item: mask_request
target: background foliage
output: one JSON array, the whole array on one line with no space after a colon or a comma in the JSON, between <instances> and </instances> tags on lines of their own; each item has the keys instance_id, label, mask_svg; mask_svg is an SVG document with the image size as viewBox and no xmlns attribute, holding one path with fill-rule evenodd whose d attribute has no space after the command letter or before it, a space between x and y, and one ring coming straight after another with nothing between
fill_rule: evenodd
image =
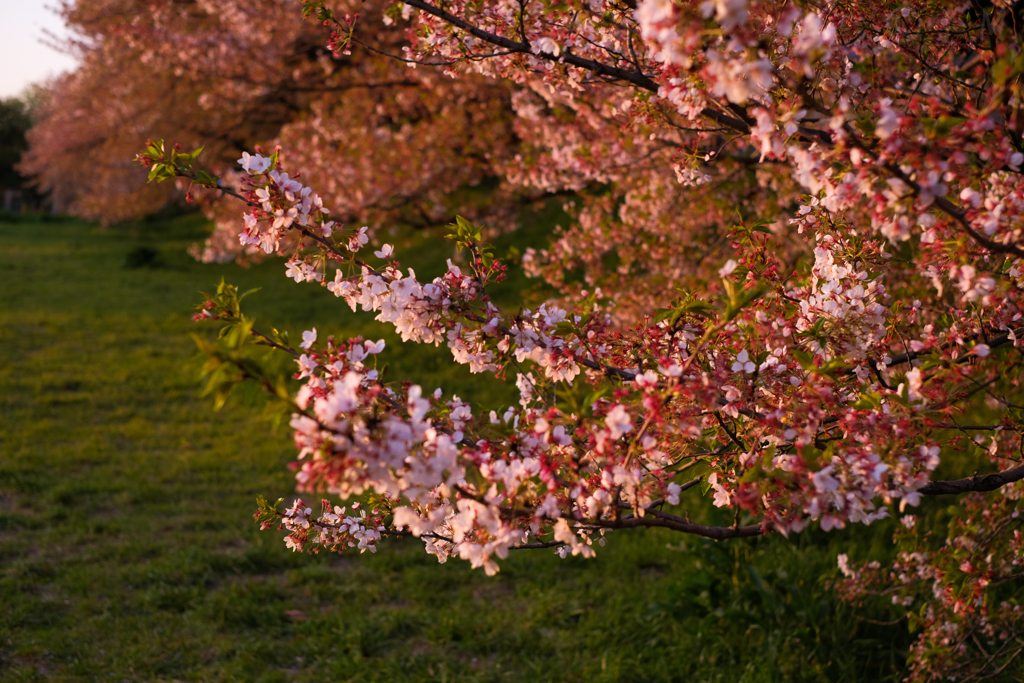
<instances>
[{"instance_id":1,"label":"background foliage","mask_svg":"<svg viewBox=\"0 0 1024 683\"><path fill-rule=\"evenodd\" d=\"M24 180L14 167L19 162L22 154L28 147L25 135L31 126L31 121L27 106L21 99L15 98L0 99L0 189L20 187Z\"/></svg>"}]
</instances>

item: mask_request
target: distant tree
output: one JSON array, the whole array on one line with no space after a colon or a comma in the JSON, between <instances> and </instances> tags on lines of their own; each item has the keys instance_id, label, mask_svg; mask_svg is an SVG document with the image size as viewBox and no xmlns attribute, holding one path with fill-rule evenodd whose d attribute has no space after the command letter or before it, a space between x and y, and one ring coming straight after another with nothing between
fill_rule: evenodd
<instances>
[{"instance_id":1,"label":"distant tree","mask_svg":"<svg viewBox=\"0 0 1024 683\"><path fill-rule=\"evenodd\" d=\"M0 99L0 187L7 189L21 188L26 179L17 171L16 167L28 146L25 135L31 126L31 120L28 107L25 102L18 98Z\"/></svg>"},{"instance_id":2,"label":"distant tree","mask_svg":"<svg viewBox=\"0 0 1024 683\"><path fill-rule=\"evenodd\" d=\"M39 121L42 112L44 108L50 100L52 89L44 82L40 83L32 83L25 87L19 95L18 99L23 102L30 120L33 125Z\"/></svg>"}]
</instances>

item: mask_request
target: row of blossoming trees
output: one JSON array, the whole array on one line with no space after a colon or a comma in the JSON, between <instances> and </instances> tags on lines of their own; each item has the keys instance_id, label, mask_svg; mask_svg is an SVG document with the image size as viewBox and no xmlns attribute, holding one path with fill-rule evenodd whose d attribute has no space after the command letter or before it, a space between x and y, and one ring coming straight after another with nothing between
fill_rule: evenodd
<instances>
[{"instance_id":1,"label":"row of blossoming trees","mask_svg":"<svg viewBox=\"0 0 1024 683\"><path fill-rule=\"evenodd\" d=\"M129 49L148 79L184 78L187 105L178 110L126 89L121 114L141 128L164 123L201 142L209 125L215 160L263 133L285 153L245 152L235 168L201 167L195 155L152 142L140 156L151 177L212 188L198 196L220 219L203 257L285 255L288 277L325 286L353 310L372 311L407 341L447 346L472 372L516 376L519 404L489 414L428 388L381 381L372 359L384 344L304 335L301 345L251 329L230 286L210 298L199 316L228 324L225 346L210 347L213 381L258 378L292 405L299 491L347 497L372 491L371 506L296 503L283 511L264 503L258 516L265 526L283 525L295 550L373 548L386 535L417 535L440 561L457 556L492 574L513 548L545 548L588 557L608 530L660 527L721 540L866 523L899 514L896 562L862 564L841 555L841 592L853 602L882 594L918 631L909 675L912 680L1015 675L1024 643L1019 583L1024 574L1024 542L1019 515L1024 469L1024 391L1020 385L1024 303L1022 17L1006 3L847 2L484 0L475 3L410 0L357 18L339 3L299 5L254 9L241 2L152 3L138 16L104 15L106 37L87 52L97 62ZM471 257L430 281L403 267L393 246L368 247L373 231L350 221L418 203L426 220L445 213L445 192L492 175L501 177L500 193L571 193L572 224L523 256L527 270L555 284L563 298L534 308L498 309L487 292L505 274L470 221L459 219L453 236ZM295 397L266 381L238 352L246 338L294 353L302 388ZM75 152L49 140L68 116L87 129L115 122L116 111L99 123L68 109L40 128L33 162L57 183ZM727 526L700 525L678 511L703 491L735 521ZM954 496L959 509L943 532L914 512L929 496ZM99 67L61 84L84 98ZM95 182L127 178L111 155L98 155L109 168ZM252 114L284 110L258 130ZM87 187L82 202L105 194Z\"/></svg>"},{"instance_id":2,"label":"row of blossoming trees","mask_svg":"<svg viewBox=\"0 0 1024 683\"><path fill-rule=\"evenodd\" d=\"M185 145L206 146L204 156L218 174L231 174L239 150L258 142L282 145L340 216L365 223L434 223L455 215L447 194L493 176L510 155L515 138L506 84L477 76L453 81L434 69L413 70L384 54L401 54L403 33L397 25L358 35L359 44L351 55L333 55L321 26L301 20L301 6L287 3L156 0L78 0L63 3L62 15L76 37L71 47L81 55L82 67L51 84L54 95L31 137L32 147L22 165L77 215L110 222L141 216L164 204L175 194L173 187L145 185L130 159L156 131ZM197 198L223 230L202 254L207 260L232 258L237 210L211 196ZM382 2L349 2L354 11L382 12ZM81 172L84 157L89 158L89 173ZM458 142L440 145L445 135Z\"/></svg>"}]
</instances>

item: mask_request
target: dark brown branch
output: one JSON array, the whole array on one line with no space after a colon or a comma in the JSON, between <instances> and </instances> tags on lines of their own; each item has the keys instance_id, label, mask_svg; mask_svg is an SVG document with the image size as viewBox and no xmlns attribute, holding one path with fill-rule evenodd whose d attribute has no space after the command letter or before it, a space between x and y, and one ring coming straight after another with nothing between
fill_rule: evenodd
<instances>
[{"instance_id":1,"label":"dark brown branch","mask_svg":"<svg viewBox=\"0 0 1024 683\"><path fill-rule=\"evenodd\" d=\"M655 93L659 91L658 83L640 71L628 70L575 55L567 50L560 55L540 51L534 52L529 44L515 41L479 28L452 14L423 0L410 0L407 4L421 10L473 35L474 37L505 49L511 53L530 54L548 61L568 64L591 72L598 75L628 82L645 90ZM706 108L702 111L702 115L741 133L747 134L750 130L749 126L741 119Z\"/></svg>"},{"instance_id":2,"label":"dark brown branch","mask_svg":"<svg viewBox=\"0 0 1024 683\"><path fill-rule=\"evenodd\" d=\"M285 352L297 358L300 357L301 354L293 348L282 345L275 342L265 334L255 329L250 329L249 334L260 339L260 343Z\"/></svg>"},{"instance_id":3,"label":"dark brown branch","mask_svg":"<svg viewBox=\"0 0 1024 683\"><path fill-rule=\"evenodd\" d=\"M748 450L747 446L740 441L735 433L731 430L729 428L722 419L719 411L714 411L713 415L718 423L723 429L732 441L744 452Z\"/></svg>"},{"instance_id":4,"label":"dark brown branch","mask_svg":"<svg viewBox=\"0 0 1024 683\"><path fill-rule=\"evenodd\" d=\"M892 357L885 364L887 368L909 362L927 355L932 351L917 352L909 351ZM1011 332L1017 337L1024 336L1024 330L1006 332L987 341L987 345L991 348L999 347L1013 341L1010 336ZM959 363L967 362L972 358L977 358L973 354L965 353L957 358L954 362ZM854 374L857 366L853 366L838 372L836 376L846 376ZM950 348L951 344L944 344L935 350L945 350ZM873 360L869 360L870 367L878 372Z\"/></svg>"},{"instance_id":5,"label":"dark brown branch","mask_svg":"<svg viewBox=\"0 0 1024 683\"><path fill-rule=\"evenodd\" d=\"M695 524L684 518L654 509L659 500L643 508L644 517L633 514L625 515L617 519L576 519L566 513L559 516L585 530L638 528L645 527L661 527L717 540L758 536L772 530L773 525L769 522L741 527L737 526L724 527ZM535 515L535 510L526 507L513 509L505 506L499 506L499 510L505 515L526 517ZM474 494L459 486L455 486L453 490L466 497L483 503L482 497ZM699 479L687 483L687 488L698 483Z\"/></svg>"},{"instance_id":6,"label":"dark brown branch","mask_svg":"<svg viewBox=\"0 0 1024 683\"><path fill-rule=\"evenodd\" d=\"M612 377L616 377L630 381L635 380L636 373L630 371L617 368L610 366L604 365L595 361L577 356L573 359L579 364L594 370L598 370L608 376Z\"/></svg>"},{"instance_id":7,"label":"dark brown branch","mask_svg":"<svg viewBox=\"0 0 1024 683\"><path fill-rule=\"evenodd\" d=\"M616 521L610 520L599 520L595 522L583 522L592 526L611 529L649 527L661 527L717 540L725 540L735 538L747 538L762 535L773 528L771 523L751 525L742 527L725 527L709 526L691 523L683 518L654 510L647 510L644 517L628 517Z\"/></svg>"},{"instance_id":8,"label":"dark brown branch","mask_svg":"<svg viewBox=\"0 0 1024 683\"><path fill-rule=\"evenodd\" d=\"M703 481L703 477L698 477L680 486L680 494L690 489L699 484Z\"/></svg>"},{"instance_id":9,"label":"dark brown branch","mask_svg":"<svg viewBox=\"0 0 1024 683\"><path fill-rule=\"evenodd\" d=\"M519 550L542 549L562 546L566 544L559 541L550 540L552 541L534 542L526 543L515 546L511 546L509 550Z\"/></svg>"},{"instance_id":10,"label":"dark brown branch","mask_svg":"<svg viewBox=\"0 0 1024 683\"><path fill-rule=\"evenodd\" d=\"M942 481L932 481L918 492L927 495L956 495L969 492L985 492L992 491L1014 482L1024 479L1024 465L1022 465L1005 471L956 480Z\"/></svg>"},{"instance_id":11,"label":"dark brown branch","mask_svg":"<svg viewBox=\"0 0 1024 683\"><path fill-rule=\"evenodd\" d=\"M1017 428L1000 424L988 425L961 425L954 422L948 423L939 423L934 426L939 428L965 431L1019 431Z\"/></svg>"},{"instance_id":12,"label":"dark brown branch","mask_svg":"<svg viewBox=\"0 0 1024 683\"><path fill-rule=\"evenodd\" d=\"M531 54L546 60L566 63L600 75L627 81L652 92L657 92L659 88L656 82L640 72L626 70L574 55L567 51L559 56L544 52L534 53L528 44L515 41L479 28L448 12L421 0L412 0L406 4L439 18L448 23L469 33L477 38L505 49L512 53Z\"/></svg>"}]
</instances>

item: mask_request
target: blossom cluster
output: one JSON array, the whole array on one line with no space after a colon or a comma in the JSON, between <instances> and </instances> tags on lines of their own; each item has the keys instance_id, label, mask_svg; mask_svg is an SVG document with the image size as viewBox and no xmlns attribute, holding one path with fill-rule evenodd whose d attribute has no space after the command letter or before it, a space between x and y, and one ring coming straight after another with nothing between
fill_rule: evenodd
<instances>
[{"instance_id":1,"label":"blossom cluster","mask_svg":"<svg viewBox=\"0 0 1024 683\"><path fill-rule=\"evenodd\" d=\"M917 515L905 514L895 538L899 551L894 561L885 565L875 560L856 566L845 553L837 559L842 576L836 585L844 599L851 602L874 598L889 602L921 632L913 648L910 676L916 680L968 676L980 669L1001 667L1020 650L1024 607L1000 594L1000 587L1017 579L1024 561L1024 539L1019 504L1021 493L1018 483L1003 490L1003 495L988 501L976 494L965 500L962 510L949 522L949 542L938 546L927 542L928 532Z\"/></svg>"},{"instance_id":2,"label":"blossom cluster","mask_svg":"<svg viewBox=\"0 0 1024 683\"><path fill-rule=\"evenodd\" d=\"M245 155L251 207L241 238L283 248L289 233L312 238L319 252L292 252L287 272L298 280L321 282L352 308L375 312L407 341L449 345L454 360L477 372L499 372L510 364L534 364L539 372L519 373L520 405L484 418L456 396L445 402L437 391L432 402L416 384L400 391L382 384L367 360L383 351L383 342L318 342L316 329L304 333L295 377L306 382L295 400L296 476L301 491L324 491L345 497L373 490L393 516L392 527L425 537L428 550L443 559L457 555L493 572L508 552L550 532L565 552L591 554L590 533L621 526L623 509L636 520L654 513L653 506L678 503L682 487L675 473L696 465L711 469L707 479L716 506L743 508L770 527L788 534L818 520L825 529L887 517L889 503L916 506L939 460L940 447L923 439L927 407L920 369L911 369L899 387L870 380L872 357L885 347L885 327L891 322L884 284L846 262L838 240L821 233L806 288L782 286L736 312L740 318L713 325L703 318L647 325L624 337L610 328L611 316L596 299L574 312L546 304L511 317L485 297L486 285L449 261L447 273L425 284L400 267L389 244L374 253L384 264L377 269L357 258L367 241L366 230L334 230L312 192L276 169L273 159ZM587 408L590 415L567 414L543 401L537 383L617 383L615 400L599 399ZM321 536L290 536L295 549L337 537L328 510L315 522ZM826 368L839 360L856 363L845 382L837 384ZM718 271L732 290L741 267L733 260ZM629 369L625 357L651 357L653 369ZM877 396L876 405L864 405L866 395ZM329 263L336 268L333 278L324 277Z\"/></svg>"}]
</instances>

